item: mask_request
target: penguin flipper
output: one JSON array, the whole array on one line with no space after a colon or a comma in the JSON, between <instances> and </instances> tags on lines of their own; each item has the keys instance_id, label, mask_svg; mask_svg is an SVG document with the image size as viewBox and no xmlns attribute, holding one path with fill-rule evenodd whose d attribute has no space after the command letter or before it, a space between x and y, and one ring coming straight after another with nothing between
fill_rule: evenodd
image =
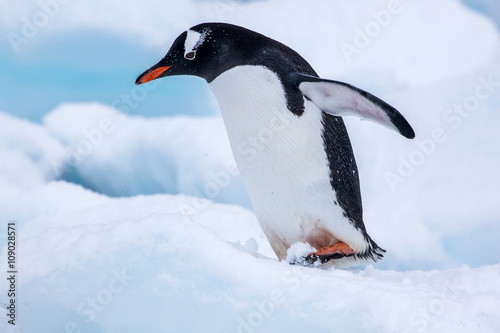
<instances>
[{"instance_id":1,"label":"penguin flipper","mask_svg":"<svg viewBox=\"0 0 500 333\"><path fill-rule=\"evenodd\" d=\"M346 83L337 81L322 79L318 77L297 73L291 73L291 81L297 86L304 96L326 113L336 116L342 116L351 115L372 121L396 131L407 138L412 139L415 137L414 131L407 121L396 109L379 98L365 91Z\"/></svg>"}]
</instances>

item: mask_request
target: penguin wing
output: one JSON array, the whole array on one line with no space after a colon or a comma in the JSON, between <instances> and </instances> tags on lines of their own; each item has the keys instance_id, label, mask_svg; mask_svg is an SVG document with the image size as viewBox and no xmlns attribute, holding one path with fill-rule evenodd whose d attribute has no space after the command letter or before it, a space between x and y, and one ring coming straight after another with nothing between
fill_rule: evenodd
<instances>
[{"instance_id":1,"label":"penguin wing","mask_svg":"<svg viewBox=\"0 0 500 333\"><path fill-rule=\"evenodd\" d=\"M323 111L334 116L343 116L350 115L373 121L379 124L394 130L407 138L412 139L415 137L414 131L405 118L393 107L372 94L346 83L337 81L323 79L313 76L297 73L291 75L292 82L297 86L304 96L310 100Z\"/></svg>"}]
</instances>

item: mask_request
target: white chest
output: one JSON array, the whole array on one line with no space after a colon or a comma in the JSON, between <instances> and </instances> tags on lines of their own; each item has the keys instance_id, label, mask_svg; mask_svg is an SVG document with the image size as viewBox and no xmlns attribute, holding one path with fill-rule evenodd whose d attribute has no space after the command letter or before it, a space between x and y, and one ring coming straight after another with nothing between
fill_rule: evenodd
<instances>
[{"instance_id":1,"label":"white chest","mask_svg":"<svg viewBox=\"0 0 500 333\"><path fill-rule=\"evenodd\" d=\"M276 74L261 66L239 66L224 73L211 83L210 86L216 97L220 107L233 152L243 178L257 177L246 183L249 189L259 185L259 195L264 195L281 185L286 192L291 192L295 187L324 181L329 178L329 173L321 135L322 131L321 111L312 104L308 105L308 110L299 118L287 109L285 95L280 81Z\"/></svg>"}]
</instances>

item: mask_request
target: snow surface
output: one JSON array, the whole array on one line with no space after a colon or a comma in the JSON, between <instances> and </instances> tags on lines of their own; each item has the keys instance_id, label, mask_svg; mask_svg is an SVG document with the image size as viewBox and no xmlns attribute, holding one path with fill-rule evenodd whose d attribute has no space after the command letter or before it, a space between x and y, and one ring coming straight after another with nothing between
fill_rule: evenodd
<instances>
[{"instance_id":1,"label":"snow surface","mask_svg":"<svg viewBox=\"0 0 500 333\"><path fill-rule=\"evenodd\" d=\"M388 253L379 265L349 270L321 270L278 262L257 223L233 161L220 117L169 117L150 119L124 114L110 106L99 104L66 103L49 112L40 125L0 112L0 215L3 221L17 220L18 240L18 324L14 327L6 322L7 279L0 279L0 332L312 332L500 332L500 253L499 176L500 71L498 61L500 38L493 22L454 0L432 1L400 1L402 8L360 53L347 58L338 45L355 42L356 31L375 21L372 13L389 8L389 1L309 2L281 0L251 3L187 1L181 5L152 1L132 1L125 7L118 1L100 2L97 16L94 2L69 2L43 32L48 35L64 29L101 29L128 38L138 38L163 54L177 34L200 21L217 20L241 24L281 40L303 54L323 77L344 80L376 94L399 109L415 128L417 138L411 142L377 125L346 118L360 172L366 224L370 234ZM4 1L10 10L0 12L2 24L17 28L14 17L31 17L38 7L37 3ZM0 229L1 269L6 272L6 225Z\"/></svg>"}]
</instances>

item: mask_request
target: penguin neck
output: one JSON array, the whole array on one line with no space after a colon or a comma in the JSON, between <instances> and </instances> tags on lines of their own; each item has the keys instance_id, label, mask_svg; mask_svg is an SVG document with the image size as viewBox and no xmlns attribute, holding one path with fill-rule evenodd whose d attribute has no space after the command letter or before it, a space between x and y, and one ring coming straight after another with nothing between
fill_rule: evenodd
<instances>
[{"instance_id":1,"label":"penguin neck","mask_svg":"<svg viewBox=\"0 0 500 333\"><path fill-rule=\"evenodd\" d=\"M235 67L226 71L213 80L209 85L218 102L235 157L238 161L238 155L245 144L249 144L258 139L259 135L263 137L261 141L266 141L265 136L271 135L275 128L281 124L288 122L290 117L296 117L288 111L283 86L277 74L263 66L244 65Z\"/></svg>"}]
</instances>

